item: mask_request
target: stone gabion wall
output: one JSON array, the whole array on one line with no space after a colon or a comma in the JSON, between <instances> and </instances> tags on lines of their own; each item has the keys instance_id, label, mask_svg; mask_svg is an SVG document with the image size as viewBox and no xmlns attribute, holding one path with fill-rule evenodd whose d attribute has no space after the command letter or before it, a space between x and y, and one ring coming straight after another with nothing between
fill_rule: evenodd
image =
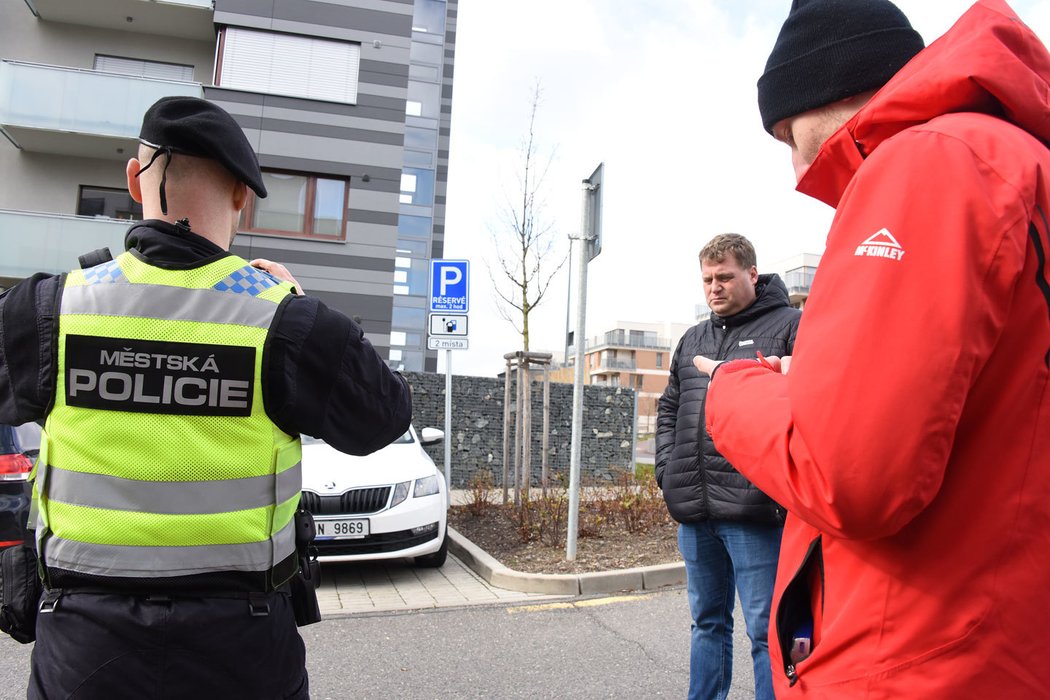
<instances>
[{"instance_id":1,"label":"stone gabion wall","mask_svg":"<svg viewBox=\"0 0 1050 700\"><path fill-rule=\"evenodd\" d=\"M454 488L464 488L476 472L483 469L490 471L495 484L502 487L504 379L453 375L452 380L452 432L445 437L451 444L451 480ZM581 482L585 484L611 480L621 471L634 468L633 443L635 396L633 389L621 387L584 386L583 433L581 443ZM572 384L550 383L549 463L552 477L563 475L567 484L569 471L572 427ZM405 376L413 387L414 421L417 431L425 427L445 428L445 374L406 372ZM542 461L543 398L542 381L535 377L532 386L532 484L539 485ZM444 445L440 443L425 448L441 470L444 464ZM512 432L517 386L511 381ZM513 476L513 432L510 443L508 473Z\"/></svg>"}]
</instances>

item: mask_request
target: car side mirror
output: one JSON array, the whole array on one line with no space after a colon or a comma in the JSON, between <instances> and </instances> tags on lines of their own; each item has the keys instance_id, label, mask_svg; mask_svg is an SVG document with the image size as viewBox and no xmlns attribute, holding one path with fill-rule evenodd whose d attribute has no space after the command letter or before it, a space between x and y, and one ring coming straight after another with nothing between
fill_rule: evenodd
<instances>
[{"instance_id":1,"label":"car side mirror","mask_svg":"<svg viewBox=\"0 0 1050 700\"><path fill-rule=\"evenodd\" d=\"M427 427L422 429L420 436L421 444L426 445L434 444L443 440L444 438L444 431L433 427Z\"/></svg>"}]
</instances>

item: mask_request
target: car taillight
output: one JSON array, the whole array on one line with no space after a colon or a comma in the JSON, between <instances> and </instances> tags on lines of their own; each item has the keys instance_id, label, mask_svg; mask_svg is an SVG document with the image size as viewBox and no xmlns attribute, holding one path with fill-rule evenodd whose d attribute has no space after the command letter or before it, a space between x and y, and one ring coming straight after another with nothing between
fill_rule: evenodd
<instances>
[{"instance_id":1,"label":"car taillight","mask_svg":"<svg viewBox=\"0 0 1050 700\"><path fill-rule=\"evenodd\" d=\"M33 466L31 460L24 455L20 454L4 454L0 456L0 481L23 481L27 480Z\"/></svg>"}]
</instances>

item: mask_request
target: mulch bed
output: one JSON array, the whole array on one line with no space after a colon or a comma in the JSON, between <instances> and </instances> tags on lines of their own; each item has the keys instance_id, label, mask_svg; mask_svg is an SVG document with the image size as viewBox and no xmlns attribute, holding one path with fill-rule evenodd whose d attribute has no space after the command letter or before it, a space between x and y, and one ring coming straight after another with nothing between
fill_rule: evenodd
<instances>
[{"instance_id":1,"label":"mulch bed","mask_svg":"<svg viewBox=\"0 0 1050 700\"><path fill-rule=\"evenodd\" d=\"M495 505L476 515L463 506L453 506L449 512L449 521L452 527L480 548L509 568L528 573L570 574L621 569L682 561L677 545L677 525L672 521L652 525L644 531L632 533L622 528L605 525L600 536L581 536L577 538L576 561L569 562L565 560L566 550L565 536L556 547L537 541L523 542L512 514L512 508Z\"/></svg>"}]
</instances>

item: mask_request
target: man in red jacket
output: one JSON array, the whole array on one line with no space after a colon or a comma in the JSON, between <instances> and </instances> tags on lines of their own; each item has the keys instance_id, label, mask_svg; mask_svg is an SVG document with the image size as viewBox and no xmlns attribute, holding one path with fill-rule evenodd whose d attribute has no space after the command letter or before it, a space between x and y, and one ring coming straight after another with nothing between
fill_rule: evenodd
<instances>
[{"instance_id":1,"label":"man in red jacket","mask_svg":"<svg viewBox=\"0 0 1050 700\"><path fill-rule=\"evenodd\" d=\"M759 83L759 105L765 129L791 148L799 190L837 209L798 334L789 374L747 359L721 364L697 356L696 367L712 373L705 423L718 448L744 475L788 510L768 640L778 698L1035 698L1050 693L1050 669L1040 642L1050 621L1050 363L1050 53L1003 0L980 0L941 38L923 50L902 13L886 0L795 0Z\"/></svg>"}]
</instances>

